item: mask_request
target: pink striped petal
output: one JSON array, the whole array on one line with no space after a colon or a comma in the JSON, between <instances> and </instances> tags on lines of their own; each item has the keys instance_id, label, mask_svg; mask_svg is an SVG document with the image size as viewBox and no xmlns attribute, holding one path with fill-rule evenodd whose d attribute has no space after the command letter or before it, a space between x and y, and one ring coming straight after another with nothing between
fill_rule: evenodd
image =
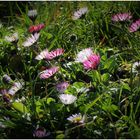
<instances>
[{"instance_id":1,"label":"pink striped petal","mask_svg":"<svg viewBox=\"0 0 140 140\"><path fill-rule=\"evenodd\" d=\"M129 28L129 32L134 32L138 30L140 26L140 19L138 19L138 20L132 23Z\"/></svg>"},{"instance_id":2,"label":"pink striped petal","mask_svg":"<svg viewBox=\"0 0 140 140\"><path fill-rule=\"evenodd\" d=\"M96 69L100 62L100 56L95 54L92 55L88 57L88 60L84 61L83 64L85 69Z\"/></svg>"},{"instance_id":3,"label":"pink striped petal","mask_svg":"<svg viewBox=\"0 0 140 140\"><path fill-rule=\"evenodd\" d=\"M52 51L47 54L45 58L47 60L51 60L56 57L62 55L64 53L64 49L60 48L57 49Z\"/></svg>"},{"instance_id":4,"label":"pink striped petal","mask_svg":"<svg viewBox=\"0 0 140 140\"><path fill-rule=\"evenodd\" d=\"M50 77L56 73L59 69L59 67L52 67L52 68L44 70L45 71L40 72L39 77L42 79L46 79Z\"/></svg>"},{"instance_id":5,"label":"pink striped petal","mask_svg":"<svg viewBox=\"0 0 140 140\"><path fill-rule=\"evenodd\" d=\"M120 14L116 14L112 16L112 21L118 22L119 21L123 21L130 20L132 17L131 13L118 13Z\"/></svg>"}]
</instances>

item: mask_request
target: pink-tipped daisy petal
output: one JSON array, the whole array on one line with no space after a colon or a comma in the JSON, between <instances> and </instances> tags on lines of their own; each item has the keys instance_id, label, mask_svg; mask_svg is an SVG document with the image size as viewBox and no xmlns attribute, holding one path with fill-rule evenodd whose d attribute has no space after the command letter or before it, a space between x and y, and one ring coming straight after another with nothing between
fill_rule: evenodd
<instances>
[{"instance_id":1,"label":"pink-tipped daisy petal","mask_svg":"<svg viewBox=\"0 0 140 140\"><path fill-rule=\"evenodd\" d=\"M46 79L50 77L56 73L59 69L59 67L53 67L49 69L47 69L39 73L39 77L42 79Z\"/></svg>"},{"instance_id":2,"label":"pink-tipped daisy petal","mask_svg":"<svg viewBox=\"0 0 140 140\"><path fill-rule=\"evenodd\" d=\"M47 60L51 60L56 57L62 55L64 53L64 49L60 48L57 48L57 49L50 52L46 55L45 59Z\"/></svg>"},{"instance_id":3,"label":"pink-tipped daisy petal","mask_svg":"<svg viewBox=\"0 0 140 140\"><path fill-rule=\"evenodd\" d=\"M112 21L118 22L119 21L123 21L130 20L132 17L131 13L119 13L112 16Z\"/></svg>"},{"instance_id":4,"label":"pink-tipped daisy petal","mask_svg":"<svg viewBox=\"0 0 140 140\"><path fill-rule=\"evenodd\" d=\"M64 93L67 88L69 85L69 83L67 82L60 82L62 83L58 83L56 86L56 90L60 93Z\"/></svg>"},{"instance_id":5,"label":"pink-tipped daisy petal","mask_svg":"<svg viewBox=\"0 0 140 140\"><path fill-rule=\"evenodd\" d=\"M83 7L83 8L78 9L80 10L75 11L72 17L73 20L76 20L80 18L85 14L88 12L88 8L87 7Z\"/></svg>"},{"instance_id":6,"label":"pink-tipped daisy petal","mask_svg":"<svg viewBox=\"0 0 140 140\"><path fill-rule=\"evenodd\" d=\"M88 57L88 60L84 61L83 64L85 69L96 69L100 62L100 56L95 54L92 55Z\"/></svg>"},{"instance_id":7,"label":"pink-tipped daisy petal","mask_svg":"<svg viewBox=\"0 0 140 140\"><path fill-rule=\"evenodd\" d=\"M140 27L140 19L137 20L131 24L129 28L129 32L136 32Z\"/></svg>"}]
</instances>

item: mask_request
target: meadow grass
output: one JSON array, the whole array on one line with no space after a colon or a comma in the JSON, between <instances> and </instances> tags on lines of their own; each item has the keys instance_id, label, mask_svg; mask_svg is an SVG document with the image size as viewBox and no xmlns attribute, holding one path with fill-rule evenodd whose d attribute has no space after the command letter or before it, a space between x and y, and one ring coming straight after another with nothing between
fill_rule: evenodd
<instances>
[{"instance_id":1,"label":"meadow grass","mask_svg":"<svg viewBox=\"0 0 140 140\"><path fill-rule=\"evenodd\" d=\"M95 2L76 2L72 1L64 2L56 2L44 1L42 2L28 2L24 4L19 2L8 2L9 9L9 15L1 19L2 26L0 29L0 83L0 89L7 89L6 100L8 96L10 101L5 101L5 95L1 92L0 103L0 138L39 138L36 132L45 134L43 138L55 138L59 139L68 138L88 138L92 139L105 138L140 138L140 118L139 114L140 104L140 98L139 94L140 90L140 68L139 63L140 57L139 40L140 36L139 31L131 32L128 29L133 22L139 19L139 2L115 2L111 1ZM100 63L96 68L89 70L84 69L82 63L75 62L78 53L82 50L90 47L94 53L100 56ZM39 40L30 47L24 47L23 43L31 34L28 29L32 25L36 25L44 22L45 26L40 32ZM63 93L72 95L78 98L71 104L64 104L60 99L60 94L56 87L57 83L66 81L70 84ZM36 60L35 57L46 48L50 51L60 48L64 49L64 54L52 60ZM44 70L44 67L49 68L53 66L59 66L59 70L52 77L45 79L40 79L39 73ZM113 22L111 19L113 14L122 13L128 13L130 11L133 17L130 20L121 22ZM21 89L16 92L13 96L9 96L8 91L12 86L15 81L19 81L22 79L24 82ZM88 7L88 12L80 18L76 20L72 19L74 12L83 7ZM5 36L10 35L18 31L19 41L12 43L5 40ZM32 9L36 9L38 14L34 24L28 16L28 11ZM82 114L76 118L75 122L70 122L67 118L74 114ZM13 81L10 83L5 83L3 76L5 74L9 75ZM1 11L5 11L4 2L0 2Z\"/></svg>"}]
</instances>

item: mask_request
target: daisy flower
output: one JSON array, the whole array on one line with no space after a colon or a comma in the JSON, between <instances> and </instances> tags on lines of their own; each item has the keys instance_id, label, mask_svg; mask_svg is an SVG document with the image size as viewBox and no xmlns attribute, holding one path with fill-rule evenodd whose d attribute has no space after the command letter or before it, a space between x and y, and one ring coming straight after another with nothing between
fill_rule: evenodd
<instances>
[{"instance_id":1,"label":"daisy flower","mask_svg":"<svg viewBox=\"0 0 140 140\"><path fill-rule=\"evenodd\" d=\"M1 89L0 92L2 95L4 101L6 102L10 102L11 101L11 97L12 97L8 92L6 89Z\"/></svg>"},{"instance_id":2,"label":"daisy flower","mask_svg":"<svg viewBox=\"0 0 140 140\"><path fill-rule=\"evenodd\" d=\"M56 73L59 69L59 67L53 67L49 69L47 69L39 73L39 77L42 79L46 79L50 77Z\"/></svg>"},{"instance_id":3,"label":"daisy flower","mask_svg":"<svg viewBox=\"0 0 140 140\"><path fill-rule=\"evenodd\" d=\"M12 83L13 79L12 81L11 77L6 74L4 76L3 74L3 79L8 83Z\"/></svg>"},{"instance_id":4,"label":"daisy flower","mask_svg":"<svg viewBox=\"0 0 140 140\"><path fill-rule=\"evenodd\" d=\"M48 49L44 49L46 50L43 50L40 54L35 57L36 60L41 60L45 58L49 53Z\"/></svg>"},{"instance_id":5,"label":"daisy flower","mask_svg":"<svg viewBox=\"0 0 140 140\"><path fill-rule=\"evenodd\" d=\"M23 81L17 81L19 82L15 82L12 87L8 90L8 93L11 95L13 95L23 87L24 83Z\"/></svg>"},{"instance_id":6,"label":"daisy flower","mask_svg":"<svg viewBox=\"0 0 140 140\"><path fill-rule=\"evenodd\" d=\"M112 21L118 22L119 21L123 21L130 20L132 17L131 13L119 13L112 16Z\"/></svg>"},{"instance_id":7,"label":"daisy flower","mask_svg":"<svg viewBox=\"0 0 140 140\"><path fill-rule=\"evenodd\" d=\"M10 43L14 42L17 42L19 38L18 35L17 31L16 33L15 33L10 36L5 36L5 40L8 42L12 42Z\"/></svg>"},{"instance_id":8,"label":"daisy flower","mask_svg":"<svg viewBox=\"0 0 140 140\"><path fill-rule=\"evenodd\" d=\"M95 54L94 54L90 56L89 56L87 60L83 62L84 68L87 69L96 69L100 62L100 56Z\"/></svg>"},{"instance_id":9,"label":"daisy flower","mask_svg":"<svg viewBox=\"0 0 140 140\"><path fill-rule=\"evenodd\" d=\"M50 132L46 133L46 129L42 127L37 127L35 131L33 132L33 136L38 138L42 138L47 136L51 133L48 133Z\"/></svg>"},{"instance_id":10,"label":"daisy flower","mask_svg":"<svg viewBox=\"0 0 140 140\"><path fill-rule=\"evenodd\" d=\"M37 42L38 39L40 35L39 33L35 33L34 35L30 35L32 36L28 38L27 39L23 44L24 47L28 47L31 46L36 42Z\"/></svg>"},{"instance_id":11,"label":"daisy flower","mask_svg":"<svg viewBox=\"0 0 140 140\"><path fill-rule=\"evenodd\" d=\"M64 49L60 48L57 48L57 49L50 52L48 53L50 54L46 55L45 59L50 60L51 60L56 57L62 55L64 53Z\"/></svg>"},{"instance_id":12,"label":"daisy flower","mask_svg":"<svg viewBox=\"0 0 140 140\"><path fill-rule=\"evenodd\" d=\"M62 83L58 83L56 86L56 90L60 93L64 93L64 92L67 88L69 85L69 83L67 82L60 82Z\"/></svg>"},{"instance_id":13,"label":"daisy flower","mask_svg":"<svg viewBox=\"0 0 140 140\"><path fill-rule=\"evenodd\" d=\"M75 114L67 118L67 120L68 120L73 123L76 123L81 124L85 122L85 116L83 116L79 113L80 114Z\"/></svg>"},{"instance_id":14,"label":"daisy flower","mask_svg":"<svg viewBox=\"0 0 140 140\"><path fill-rule=\"evenodd\" d=\"M135 62L134 64L133 62L132 68L132 72L135 73L140 72L140 62Z\"/></svg>"},{"instance_id":15,"label":"daisy flower","mask_svg":"<svg viewBox=\"0 0 140 140\"><path fill-rule=\"evenodd\" d=\"M33 25L29 27L29 32L31 33L38 32L46 26L42 23L38 25Z\"/></svg>"},{"instance_id":16,"label":"daisy flower","mask_svg":"<svg viewBox=\"0 0 140 140\"><path fill-rule=\"evenodd\" d=\"M134 32L138 30L140 26L140 19L137 20L131 24L129 28L129 32Z\"/></svg>"},{"instance_id":17,"label":"daisy flower","mask_svg":"<svg viewBox=\"0 0 140 140\"><path fill-rule=\"evenodd\" d=\"M37 56L36 57L35 59L40 60L42 59L51 60L56 57L62 55L64 53L64 49L60 48L57 48L57 49L50 52L49 53L47 49L46 49L43 51Z\"/></svg>"},{"instance_id":18,"label":"daisy flower","mask_svg":"<svg viewBox=\"0 0 140 140\"><path fill-rule=\"evenodd\" d=\"M68 105L74 103L77 99L77 97L73 95L67 94L61 94L60 93L59 98L63 104Z\"/></svg>"},{"instance_id":19,"label":"daisy flower","mask_svg":"<svg viewBox=\"0 0 140 140\"><path fill-rule=\"evenodd\" d=\"M88 12L88 8L86 7L82 7L84 8L81 8L75 12L74 13L72 17L73 20L76 20L82 17L82 16Z\"/></svg>"},{"instance_id":20,"label":"daisy flower","mask_svg":"<svg viewBox=\"0 0 140 140\"><path fill-rule=\"evenodd\" d=\"M76 62L81 62L82 63L87 60L89 56L93 55L93 52L91 48L88 48L84 49L78 53L76 58Z\"/></svg>"},{"instance_id":21,"label":"daisy flower","mask_svg":"<svg viewBox=\"0 0 140 140\"><path fill-rule=\"evenodd\" d=\"M37 10L35 9L33 10L29 10L28 13L29 18L34 21L36 19L37 15Z\"/></svg>"}]
</instances>

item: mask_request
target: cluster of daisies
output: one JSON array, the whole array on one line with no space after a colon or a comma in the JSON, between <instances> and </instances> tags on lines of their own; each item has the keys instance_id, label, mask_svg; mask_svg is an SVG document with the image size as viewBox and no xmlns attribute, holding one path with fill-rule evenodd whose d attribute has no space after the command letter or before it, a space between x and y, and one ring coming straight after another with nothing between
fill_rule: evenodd
<instances>
[{"instance_id":1,"label":"cluster of daisies","mask_svg":"<svg viewBox=\"0 0 140 140\"><path fill-rule=\"evenodd\" d=\"M83 64L84 68L88 70L95 69L96 69L100 62L100 56L94 53L93 52L91 48L87 48L79 52L76 58L76 62L79 62Z\"/></svg>"},{"instance_id":2,"label":"cluster of daisies","mask_svg":"<svg viewBox=\"0 0 140 140\"><path fill-rule=\"evenodd\" d=\"M112 21L116 22L123 21L130 21L128 20L132 19L132 17L131 13L119 13L112 16ZM129 28L129 32L136 32L140 27L140 19L135 20L132 24L131 24Z\"/></svg>"},{"instance_id":3,"label":"cluster of daisies","mask_svg":"<svg viewBox=\"0 0 140 140\"><path fill-rule=\"evenodd\" d=\"M100 62L100 57L98 53L98 55L94 53L93 52L91 48L88 48L84 49L78 53L76 58L75 61L79 63L82 63L84 68L87 70L92 70L97 69ZM66 94L65 92L66 90L69 86L69 82L64 81L59 83L56 86L56 90L60 93L58 97L59 97L60 101L65 105L69 105L75 103L77 99L77 97L71 94ZM36 60L44 60L42 59L49 61L58 56L62 55L64 52L64 50L60 48L57 49L49 52L47 49L43 50L40 54L35 57ZM42 79L46 79L50 77L56 73L59 69L59 67L55 66L52 67L43 71L39 73L39 77ZM67 118L67 120L73 123L80 124L85 122L85 115L83 115L80 113L76 114L74 114L71 116ZM38 128L35 132L34 135L38 135L38 137L42 137L42 133L43 133L45 137L47 135L45 129L41 130L43 129Z\"/></svg>"},{"instance_id":4,"label":"cluster of daisies","mask_svg":"<svg viewBox=\"0 0 140 140\"><path fill-rule=\"evenodd\" d=\"M78 53L76 60L76 61L81 63L82 62L85 69L87 70L87 69L91 70L92 69L96 69L100 61L100 57L92 52L91 48L87 48ZM13 85L9 90L5 89L2 89L1 92L5 101L11 102L14 100L11 100L12 98L15 94L17 92L23 87L24 83L23 81L13 82L13 81L10 76L9 77L6 73L3 77L8 83L12 83ZM68 105L73 104L77 99L77 97L71 94L66 94L65 91L68 87L70 85L69 82L65 81L64 81L56 84L56 90L60 93L58 97L63 104ZM38 41L40 34L40 30L42 30L45 26L42 22L41 24L35 25L31 25L28 30L31 34L22 45L25 47L29 47L34 45ZM46 61L50 61L55 58L63 54L64 53L64 49L60 48L57 48L57 49L50 51L47 49L45 49L39 53L38 51L38 55L34 58L39 61L45 60ZM44 80L49 78L59 71L59 67L57 66L51 66L50 68L46 68L46 69L39 73L39 78ZM79 114L74 114L71 116L66 119L76 124L80 123L84 123L85 119L85 116L78 113ZM50 135L46 132L45 128L41 127L38 126L33 133L33 136L36 137L40 138ZM80 9L76 11L72 17L73 20L76 20L80 18L87 13L88 10L87 7L83 7L85 8L80 8ZM8 42L14 43L16 42L17 44L19 37L17 32L9 36L5 36L5 40ZM32 20L32 23L36 23L35 22L37 15L37 11L35 10L30 10L28 13L29 18Z\"/></svg>"},{"instance_id":5,"label":"cluster of daisies","mask_svg":"<svg viewBox=\"0 0 140 140\"><path fill-rule=\"evenodd\" d=\"M41 23L37 25L31 25L28 30L31 34L23 43L22 45L25 47L29 47L36 43L38 41L40 34L39 32L41 32L39 31L45 27L45 24L43 23ZM88 12L88 8L87 7L83 7L83 8L78 9L80 10L75 11L72 17L73 20L76 20L80 18ZM15 41L17 44L19 37L17 32L9 36L5 36L5 40L8 42L14 43ZM37 17L37 10L29 10L28 15L28 16L31 20L33 23L34 24Z\"/></svg>"},{"instance_id":6,"label":"cluster of daisies","mask_svg":"<svg viewBox=\"0 0 140 140\"><path fill-rule=\"evenodd\" d=\"M31 36L27 38L25 42L24 41L22 45L25 47L29 47L36 43L38 41L40 34L39 32L45 27L45 24L43 23L36 25L31 25L28 30L31 34ZM29 10L28 13L28 17L32 20L33 24L34 24L37 17L37 10Z\"/></svg>"},{"instance_id":7,"label":"cluster of daisies","mask_svg":"<svg viewBox=\"0 0 140 140\"><path fill-rule=\"evenodd\" d=\"M100 63L100 55L93 52L94 51L90 48L85 48L78 53L75 59L76 64L77 63L81 63L82 64L84 69L87 70L93 70L97 69ZM10 76L9 77L6 73L3 77L6 82L12 85L13 86L9 89L1 89L1 96L2 94L4 100L10 102L12 101L12 98L15 94L17 92L24 86L24 84L23 80L17 80L13 81ZM65 105L69 105L74 103L77 99L77 97L71 94L68 94L64 91L69 87L70 83L66 81L62 81L56 84L56 90L60 93L58 96L61 102ZM40 36L40 32L45 26L45 24L41 23L42 24L35 25L31 25L28 30L31 34L22 45L25 47L29 47L34 45L38 40ZM59 48L49 51L47 48L40 52L39 51L35 59L38 61L48 61L48 62L64 54L64 50L63 48ZM51 77L60 70L59 66L51 65L48 69L48 67L44 70L39 73L39 78L43 80L45 80ZM83 124L85 121L85 116L80 113L76 114L73 114L67 118L67 120L73 123L78 124ZM116 22L130 20L133 16L129 13L120 13L112 16L112 21ZM33 131L33 136L36 137L41 138L50 135L49 131L48 133L47 133L45 128L37 126L34 132ZM76 20L80 18L88 12L88 8L86 7L82 7L84 8L81 8L75 12L74 13L72 17L73 20ZM15 33L10 36L5 36L5 40L12 43L15 42L17 43L19 38L18 33ZM129 29L130 32L134 32L137 31L140 26L140 19L132 23ZM35 10L30 10L28 13L29 18L31 19L33 24L34 24L37 17L37 11Z\"/></svg>"}]
</instances>

